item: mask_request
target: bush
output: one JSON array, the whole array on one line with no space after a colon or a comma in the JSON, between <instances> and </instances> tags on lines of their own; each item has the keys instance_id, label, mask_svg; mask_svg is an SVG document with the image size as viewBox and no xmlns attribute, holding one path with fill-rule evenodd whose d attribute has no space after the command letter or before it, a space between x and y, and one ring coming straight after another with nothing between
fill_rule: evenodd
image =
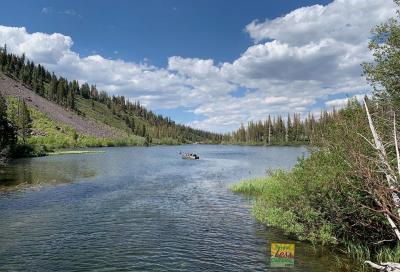
<instances>
[{"instance_id":1,"label":"bush","mask_svg":"<svg viewBox=\"0 0 400 272\"><path fill-rule=\"evenodd\" d=\"M373 172L374 166L367 157L374 157L374 151L361 135L369 136L368 126L365 114L359 104L353 101L344 109L334 114L317 128L312 139L314 146L310 150L309 158L301 158L291 172L276 171L265 178L246 181L232 187L232 190L256 196L253 212L257 219L271 226L280 228L302 240L332 244L346 241L374 243L383 239L391 239L393 234L382 214L374 211L376 207L374 200L369 193L365 191L364 175L380 175ZM372 169L368 173L364 169Z\"/></svg>"}]
</instances>

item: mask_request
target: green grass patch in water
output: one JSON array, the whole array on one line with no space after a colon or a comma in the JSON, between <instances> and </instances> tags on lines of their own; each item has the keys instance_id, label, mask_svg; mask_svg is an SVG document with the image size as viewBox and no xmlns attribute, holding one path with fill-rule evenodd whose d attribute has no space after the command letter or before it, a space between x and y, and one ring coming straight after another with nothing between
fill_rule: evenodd
<instances>
[{"instance_id":1,"label":"green grass patch in water","mask_svg":"<svg viewBox=\"0 0 400 272\"><path fill-rule=\"evenodd\" d=\"M47 153L47 155L60 155L77 154L98 154L105 153L105 151L98 151L80 150L63 150L61 151L56 151Z\"/></svg>"}]
</instances>

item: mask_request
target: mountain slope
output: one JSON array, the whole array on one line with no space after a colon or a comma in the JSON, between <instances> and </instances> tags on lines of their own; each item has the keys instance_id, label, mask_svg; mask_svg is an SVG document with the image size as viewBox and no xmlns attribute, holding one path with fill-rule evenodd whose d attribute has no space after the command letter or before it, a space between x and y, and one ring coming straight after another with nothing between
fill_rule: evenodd
<instances>
[{"instance_id":1,"label":"mountain slope","mask_svg":"<svg viewBox=\"0 0 400 272\"><path fill-rule=\"evenodd\" d=\"M170 118L158 115L142 106L138 101L133 102L123 96L110 95L105 90L98 90L96 86L85 83L80 83L76 80L70 80L56 75L47 70L43 66L35 64L23 56L8 53L5 45L0 51L0 89L5 95L22 98L29 104L53 120L71 126L78 134L94 136L98 138L119 139L134 136L142 137L146 140L146 144L155 143L168 143L172 144L197 142L210 143L219 143L224 139L223 135L192 128L185 125L177 124Z\"/></svg>"},{"instance_id":2,"label":"mountain slope","mask_svg":"<svg viewBox=\"0 0 400 272\"><path fill-rule=\"evenodd\" d=\"M77 133L95 137L110 138L121 137L124 133L103 123L100 123L92 119L86 118L77 114L76 112L67 109L57 104L42 97L31 90L30 88L0 72L0 92L5 96L9 96L24 99L26 103L41 112L45 114L52 120L62 123L75 129Z\"/></svg>"}]
</instances>

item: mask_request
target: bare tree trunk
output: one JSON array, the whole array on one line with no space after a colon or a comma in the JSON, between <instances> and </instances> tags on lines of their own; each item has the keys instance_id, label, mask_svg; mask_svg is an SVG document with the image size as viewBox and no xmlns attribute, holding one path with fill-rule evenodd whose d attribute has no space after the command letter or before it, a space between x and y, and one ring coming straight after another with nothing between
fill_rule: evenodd
<instances>
[{"instance_id":1,"label":"bare tree trunk","mask_svg":"<svg viewBox=\"0 0 400 272\"><path fill-rule=\"evenodd\" d=\"M373 136L374 140L374 146L377 151L379 156L380 162L384 171L389 187L392 192L392 199L396 209L397 214L400 215L400 200L397 194L395 189L395 185L398 185L397 177L396 173L392 170L390 165L388 161L387 154L383 144L379 137L378 133L376 131L370 114L368 108L366 101L364 99L364 103L366 111L371 132ZM396 263L382 263L379 265L369 261L364 262L369 265L373 268L377 269L381 271L385 271L400 272L400 264ZM394 138L396 151L397 167L397 171L400 175L400 158L397 139L396 122L395 116L394 115L393 128ZM398 228L393 220L389 214L385 213L386 218L391 226L398 240L400 240L400 232Z\"/></svg>"},{"instance_id":2,"label":"bare tree trunk","mask_svg":"<svg viewBox=\"0 0 400 272\"><path fill-rule=\"evenodd\" d=\"M400 272L400 264L396 263L389 262L383 263L382 263L379 265L369 261L365 261L365 263L369 265L373 268L377 269L381 271L399 272Z\"/></svg>"},{"instance_id":3,"label":"bare tree trunk","mask_svg":"<svg viewBox=\"0 0 400 272\"><path fill-rule=\"evenodd\" d=\"M385 175L387 181L390 189L392 190L392 198L395 205L396 211L400 217L400 209L399 211L400 203L400 199L395 192L395 185L397 185L397 178L390 165L388 161L387 155L384 146L377 133L375 128L370 114L368 108L366 101L364 99L364 103L367 115L370 128L372 134L374 139L375 149L377 150ZM397 165L400 165L397 143L397 134L394 130L394 135L396 149L397 161ZM394 128L395 130L395 119L394 121Z\"/></svg>"},{"instance_id":4,"label":"bare tree trunk","mask_svg":"<svg viewBox=\"0 0 400 272\"><path fill-rule=\"evenodd\" d=\"M394 112L393 128L394 136L394 137L396 153L397 165L398 174L400 177L400 157L398 145L397 135L396 122L396 117Z\"/></svg>"},{"instance_id":5,"label":"bare tree trunk","mask_svg":"<svg viewBox=\"0 0 400 272\"><path fill-rule=\"evenodd\" d=\"M268 122L268 144L271 144L271 124L272 123Z\"/></svg>"}]
</instances>

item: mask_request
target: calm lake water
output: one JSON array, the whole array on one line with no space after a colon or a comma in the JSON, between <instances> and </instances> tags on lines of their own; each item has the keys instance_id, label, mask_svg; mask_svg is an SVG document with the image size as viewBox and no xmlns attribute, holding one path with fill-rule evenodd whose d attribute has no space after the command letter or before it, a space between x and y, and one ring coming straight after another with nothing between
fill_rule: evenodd
<instances>
[{"instance_id":1,"label":"calm lake water","mask_svg":"<svg viewBox=\"0 0 400 272\"><path fill-rule=\"evenodd\" d=\"M285 270L270 267L270 242L291 242L279 232L258 224L251 216L251 200L228 191L229 185L247 177L263 176L267 169L289 168L294 165L298 156L302 156L306 151L300 147L255 147L196 145L175 146L103 148L104 154L61 155L22 160L0 172L0 181L7 184L30 183L16 186L21 190L3 190L0 194L0 271L324 271L333 266L333 256L329 252L315 253L311 246L300 242L296 242L295 268ZM200 156L199 161L184 160L178 155L179 151L197 152Z\"/></svg>"}]
</instances>

